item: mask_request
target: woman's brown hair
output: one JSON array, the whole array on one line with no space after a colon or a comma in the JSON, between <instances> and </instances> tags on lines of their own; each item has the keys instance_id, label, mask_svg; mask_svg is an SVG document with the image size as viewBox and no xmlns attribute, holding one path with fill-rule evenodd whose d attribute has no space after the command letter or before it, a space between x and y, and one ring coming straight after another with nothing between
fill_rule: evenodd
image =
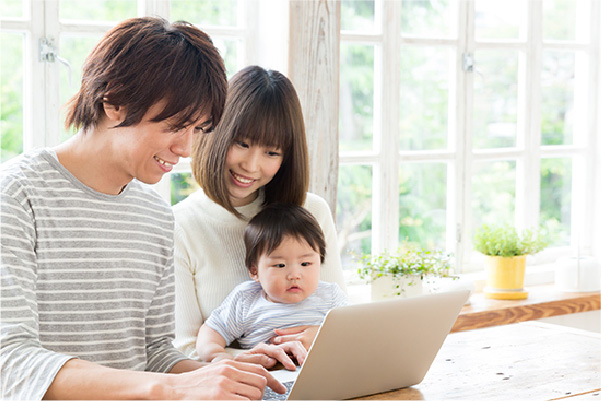
<instances>
[{"instance_id":1,"label":"woman's brown hair","mask_svg":"<svg viewBox=\"0 0 601 401\"><path fill-rule=\"evenodd\" d=\"M280 73L257 66L250 66L243 69L233 76L230 81L223 115L213 134L198 137L193 147L191 167L195 178L208 197L238 217L242 217L231 204L229 191L226 184L229 174L224 168L228 152L236 141L247 141L254 145L280 148L283 152L283 160L280 168L273 178L264 188L266 205L274 203L288 203L300 206L304 204L309 180L308 154L302 109L296 92L290 80Z\"/></svg>"},{"instance_id":2,"label":"woman's brown hair","mask_svg":"<svg viewBox=\"0 0 601 401\"><path fill-rule=\"evenodd\" d=\"M151 106L162 100L166 100L164 109L151 120L155 122L174 117L173 128L180 129L197 120L205 113L209 113L214 125L220 120L226 96L227 82L223 60L208 35L187 22L180 21L172 23L157 17L145 17L125 20L107 33L86 59L83 68L81 88L67 104L66 127L86 130L98 124L104 114L103 103L127 107L127 116L118 126L124 127L138 124Z\"/></svg>"}]
</instances>

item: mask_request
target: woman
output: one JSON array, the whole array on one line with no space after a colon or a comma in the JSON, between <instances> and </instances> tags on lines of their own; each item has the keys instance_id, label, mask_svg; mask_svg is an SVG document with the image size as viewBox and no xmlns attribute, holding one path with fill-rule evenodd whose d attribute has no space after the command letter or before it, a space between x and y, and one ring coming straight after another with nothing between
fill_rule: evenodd
<instances>
[{"instance_id":1,"label":"woman","mask_svg":"<svg viewBox=\"0 0 601 401\"><path fill-rule=\"evenodd\" d=\"M237 73L230 81L223 116L214 133L200 138L194 145L192 153L192 170L201 189L174 207L176 223L175 240L176 296L176 338L174 344L187 355L194 356L196 339L199 329L212 310L218 307L235 286L249 278L244 262L245 252L243 233L248 220L257 214L264 205L278 202L302 205L314 215L324 232L327 246L326 259L322 267L321 276L323 280L337 283L344 289L344 284L334 225L328 205L322 198L307 192L309 175L308 156L304 124L300 102L291 81L280 73L252 65ZM278 331L271 343L278 344L300 340L307 349L315 337L317 327L302 326Z\"/></svg>"}]
</instances>

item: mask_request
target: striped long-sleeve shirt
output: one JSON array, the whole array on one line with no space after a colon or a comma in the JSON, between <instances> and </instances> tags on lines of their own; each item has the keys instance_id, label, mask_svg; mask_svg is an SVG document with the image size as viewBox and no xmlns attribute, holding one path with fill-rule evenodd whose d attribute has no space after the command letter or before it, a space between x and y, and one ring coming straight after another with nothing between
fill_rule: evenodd
<instances>
[{"instance_id":1,"label":"striped long-sleeve shirt","mask_svg":"<svg viewBox=\"0 0 601 401\"><path fill-rule=\"evenodd\" d=\"M75 357L114 368L166 372L185 357L172 347L174 324L173 219L170 207L148 186L134 180L117 196L99 193L81 183L61 165L53 154L45 149L25 154L2 165L0 226L1 232L1 353L1 399L41 399L64 363Z\"/></svg>"}]
</instances>

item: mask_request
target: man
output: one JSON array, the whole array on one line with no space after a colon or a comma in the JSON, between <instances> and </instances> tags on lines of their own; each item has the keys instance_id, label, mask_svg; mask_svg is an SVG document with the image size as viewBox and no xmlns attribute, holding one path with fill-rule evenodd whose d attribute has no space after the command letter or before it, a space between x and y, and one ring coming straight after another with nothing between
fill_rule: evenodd
<instances>
[{"instance_id":1,"label":"man","mask_svg":"<svg viewBox=\"0 0 601 401\"><path fill-rule=\"evenodd\" d=\"M266 384L281 393L286 390L259 365L232 361L206 365L187 359L172 347L174 322L173 219L170 207L146 184L155 184L183 157L188 157L193 136L210 132L221 116L227 88L223 61L208 36L188 23L171 23L159 18L137 18L125 21L107 33L85 61L81 88L68 105L66 125L80 130L73 138L56 148L31 151L1 166L1 264L2 276L1 355L2 399L96 399L261 398Z\"/></svg>"}]
</instances>

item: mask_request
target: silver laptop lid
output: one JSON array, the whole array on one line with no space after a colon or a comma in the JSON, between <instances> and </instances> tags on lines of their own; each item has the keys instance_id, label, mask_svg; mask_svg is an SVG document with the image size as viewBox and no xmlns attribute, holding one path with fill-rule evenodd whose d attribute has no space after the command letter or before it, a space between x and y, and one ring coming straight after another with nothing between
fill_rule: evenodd
<instances>
[{"instance_id":1,"label":"silver laptop lid","mask_svg":"<svg viewBox=\"0 0 601 401\"><path fill-rule=\"evenodd\" d=\"M343 399L378 393L417 384L421 382L454 323L462 307L469 297L469 291L454 291L411 298L345 306L330 311L321 327L300 373L287 399Z\"/></svg>"}]
</instances>

